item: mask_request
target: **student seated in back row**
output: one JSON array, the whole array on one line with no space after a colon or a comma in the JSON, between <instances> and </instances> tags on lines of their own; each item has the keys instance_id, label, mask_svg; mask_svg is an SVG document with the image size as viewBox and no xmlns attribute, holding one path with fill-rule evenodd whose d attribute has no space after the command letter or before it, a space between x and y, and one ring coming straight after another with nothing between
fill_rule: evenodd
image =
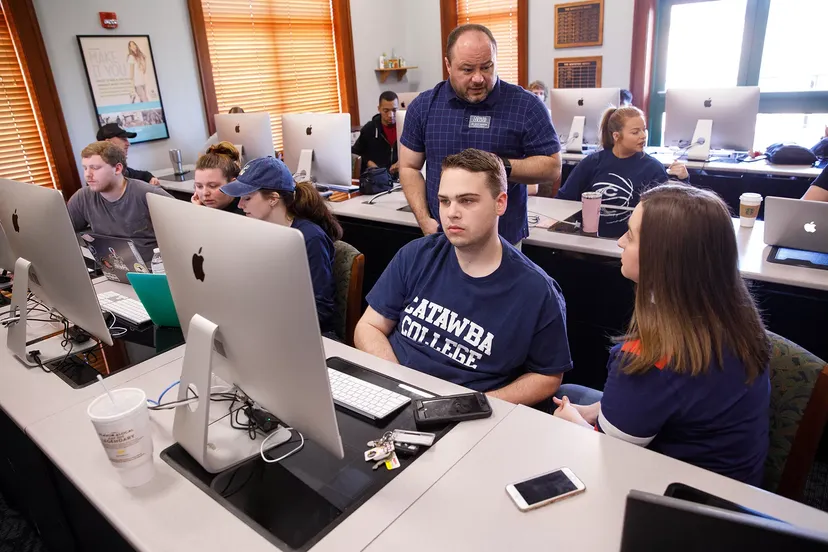
<instances>
[{"instance_id":1,"label":"student seated in back row","mask_svg":"<svg viewBox=\"0 0 828 552\"><path fill-rule=\"evenodd\" d=\"M730 213L722 200L712 192L672 182L644 192L630 220L628 233L617 242L622 250L622 274L637 284L633 316L626 334L610 352L609 372L603 393L575 385L563 385L556 399L556 416L695 465L753 485L761 485L768 446L770 383L768 366L772 350L763 323L738 269L738 251Z\"/></svg>"},{"instance_id":2,"label":"student seated in back row","mask_svg":"<svg viewBox=\"0 0 828 552\"><path fill-rule=\"evenodd\" d=\"M432 234L409 243L398 252L367 297L369 307L355 329L355 346L371 354L513 403L533 405L555 394L565 372L572 367L567 339L564 298L556 282L498 234L498 221L507 208L507 181L504 165L496 155L468 148L443 160L438 196L441 223L445 233Z\"/></svg>"},{"instance_id":3,"label":"student seated in back row","mask_svg":"<svg viewBox=\"0 0 828 552\"><path fill-rule=\"evenodd\" d=\"M333 264L335 255L334 242L342 238L342 228L315 187L308 182L296 183L285 163L271 156L251 160L245 165L235 180L221 187L221 192L229 196L241 198L238 205L248 217L289 227L299 230L304 238L321 332L334 339L335 326L335 298L336 286L333 273ZM275 282L276 286L290 286L290 282Z\"/></svg>"},{"instance_id":4,"label":"student seated in back row","mask_svg":"<svg viewBox=\"0 0 828 552\"><path fill-rule=\"evenodd\" d=\"M76 233L89 228L93 233L109 236L127 238L133 241L145 263L149 264L157 243L145 195L152 193L172 197L167 192L146 182L125 177L123 171L126 165L126 157L122 149L107 141L99 141L89 145L81 151L82 165L87 186L83 187L72 196L67 204L68 211Z\"/></svg>"},{"instance_id":5,"label":"student seated in back row","mask_svg":"<svg viewBox=\"0 0 828 552\"><path fill-rule=\"evenodd\" d=\"M194 185L194 193L191 199L191 203L243 215L244 211L239 206L239 198L235 198L219 191L221 187L236 179L240 172L240 154L233 144L224 141L209 147L204 155L200 156L195 166Z\"/></svg>"},{"instance_id":6,"label":"student seated in back row","mask_svg":"<svg viewBox=\"0 0 828 552\"><path fill-rule=\"evenodd\" d=\"M129 139L137 137L137 133L127 131L122 128L116 123L107 123L98 130L96 138L99 141L106 141L112 143L123 150L125 159L127 158L130 145ZM144 181L155 186L160 186L160 181L151 172L142 170L134 169L124 165L123 175L127 178Z\"/></svg>"},{"instance_id":7,"label":"student seated in back row","mask_svg":"<svg viewBox=\"0 0 828 552\"><path fill-rule=\"evenodd\" d=\"M392 91L385 91L379 96L378 114L362 127L359 137L352 147L352 153L362 157L362 172L369 168L380 167L388 169L391 174L396 176L399 172L396 121L396 113L399 108L398 96Z\"/></svg>"},{"instance_id":8,"label":"student seated in back row","mask_svg":"<svg viewBox=\"0 0 828 552\"><path fill-rule=\"evenodd\" d=\"M809 188L803 196L802 199L807 200L828 202L828 168L823 170L820 174L811 184Z\"/></svg>"}]
</instances>

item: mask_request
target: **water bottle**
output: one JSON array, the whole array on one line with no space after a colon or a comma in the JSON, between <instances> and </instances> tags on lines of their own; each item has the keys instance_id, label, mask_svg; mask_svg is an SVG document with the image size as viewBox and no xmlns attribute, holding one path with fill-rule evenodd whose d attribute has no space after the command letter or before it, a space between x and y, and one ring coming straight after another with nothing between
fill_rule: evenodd
<instances>
[{"instance_id":1,"label":"water bottle","mask_svg":"<svg viewBox=\"0 0 828 552\"><path fill-rule=\"evenodd\" d=\"M165 271L161 254L159 248L154 248L153 252L153 256L151 262L151 270L153 274L165 274Z\"/></svg>"}]
</instances>

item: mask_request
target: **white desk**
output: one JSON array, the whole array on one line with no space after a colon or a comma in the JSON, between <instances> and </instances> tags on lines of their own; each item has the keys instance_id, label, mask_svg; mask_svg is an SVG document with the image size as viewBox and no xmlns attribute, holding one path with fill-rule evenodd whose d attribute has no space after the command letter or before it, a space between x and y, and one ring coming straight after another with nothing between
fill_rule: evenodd
<instances>
[{"instance_id":1,"label":"white desk","mask_svg":"<svg viewBox=\"0 0 828 552\"><path fill-rule=\"evenodd\" d=\"M828 291L828 271L770 263L766 261L770 248L763 243L764 221L756 221L754 228L740 228L738 219L734 219L739 255L739 266L743 277L754 280ZM417 228L416 219L412 213L396 210L408 203L401 191L377 198L374 205L364 204L369 198L360 196L340 203L330 203L333 212L340 216ZM530 228L530 234L523 244L589 254L620 258L621 250L613 240L558 233L539 228ZM536 214L545 219L563 220L579 211L581 207L580 202L534 197L528 197L528 210L530 215Z\"/></svg>"},{"instance_id":2,"label":"white desk","mask_svg":"<svg viewBox=\"0 0 828 552\"><path fill-rule=\"evenodd\" d=\"M188 179L182 182L176 182L160 179L161 187L169 191L175 191L185 193L194 193L194 174L190 173L187 177ZM157 177L172 175L175 170L171 167L151 171L152 174ZM184 165L181 167L186 171L194 171L196 165L192 164Z\"/></svg>"},{"instance_id":3,"label":"white desk","mask_svg":"<svg viewBox=\"0 0 828 552\"><path fill-rule=\"evenodd\" d=\"M136 549L144 551L183 550L215 551L240 550L247 552L274 550L272 545L160 459L158 454L172 443L173 411L151 412L157 474L148 485L130 490L121 486L111 468L86 413L89 398L55 415L28 427L28 434L84 495ZM491 418L461 424L447 435L343 522L314 547L314 551L336 551L361 550L392 523L501 421L515 406L492 399L493 414ZM326 356L339 356L439 394L463 393L463 388L379 359L325 339ZM140 387L152 398L180 376L180 361L174 361L130 381L122 387Z\"/></svg>"},{"instance_id":4,"label":"white desk","mask_svg":"<svg viewBox=\"0 0 828 552\"><path fill-rule=\"evenodd\" d=\"M617 551L620 544L626 496L632 488L661 495L671 482L682 482L797 525L822 532L828 531L828 514L659 454L524 407L517 407L419 500L368 547L367 551L478 550L552 550ZM564 466L569 467L586 485L586 493L524 514L519 511L504 490L505 485Z\"/></svg>"}]
</instances>

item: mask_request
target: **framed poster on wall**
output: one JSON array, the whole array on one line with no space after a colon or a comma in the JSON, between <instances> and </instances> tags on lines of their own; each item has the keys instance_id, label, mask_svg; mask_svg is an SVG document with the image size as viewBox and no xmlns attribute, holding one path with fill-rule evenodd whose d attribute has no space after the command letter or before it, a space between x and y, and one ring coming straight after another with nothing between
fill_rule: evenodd
<instances>
[{"instance_id":1,"label":"framed poster on wall","mask_svg":"<svg viewBox=\"0 0 828 552\"><path fill-rule=\"evenodd\" d=\"M136 143L170 138L157 79L149 36L145 35L77 35L78 41L99 127L109 123L114 123L138 135L129 142Z\"/></svg>"},{"instance_id":2,"label":"framed poster on wall","mask_svg":"<svg viewBox=\"0 0 828 552\"><path fill-rule=\"evenodd\" d=\"M591 56L587 57L578 57L554 58L555 73L554 82L554 88L600 88L602 80L602 56Z\"/></svg>"}]
</instances>

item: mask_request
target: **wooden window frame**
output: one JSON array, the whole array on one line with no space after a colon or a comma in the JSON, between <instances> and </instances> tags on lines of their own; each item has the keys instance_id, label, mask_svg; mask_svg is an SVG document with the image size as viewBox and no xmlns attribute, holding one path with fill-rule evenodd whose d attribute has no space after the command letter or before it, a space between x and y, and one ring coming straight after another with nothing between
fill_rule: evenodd
<instances>
[{"instance_id":1,"label":"wooden window frame","mask_svg":"<svg viewBox=\"0 0 828 552\"><path fill-rule=\"evenodd\" d=\"M333 12L333 25L335 37L335 46L340 84L342 108L350 115L352 125L359 125L359 114L350 9L349 0L332 0ZM212 67L210 59L207 32L201 0L187 0L193 35L209 134L217 132L214 117L219 112Z\"/></svg>"},{"instance_id":2,"label":"wooden window frame","mask_svg":"<svg viewBox=\"0 0 828 552\"><path fill-rule=\"evenodd\" d=\"M39 107L44 136L49 142L54 163L54 172L65 200L69 199L81 186L80 177L78 173L75 158L50 64L32 0L17 0L4 3L4 9L26 60L31 92L36 96Z\"/></svg>"},{"instance_id":3,"label":"wooden window frame","mask_svg":"<svg viewBox=\"0 0 828 552\"><path fill-rule=\"evenodd\" d=\"M513 83L524 87L528 86L528 0L517 0L518 12L518 83ZM440 0L442 51L443 57L441 61L444 79L448 79L448 73L445 62L446 53L445 49L450 32L457 26L458 19L456 0Z\"/></svg>"}]
</instances>

